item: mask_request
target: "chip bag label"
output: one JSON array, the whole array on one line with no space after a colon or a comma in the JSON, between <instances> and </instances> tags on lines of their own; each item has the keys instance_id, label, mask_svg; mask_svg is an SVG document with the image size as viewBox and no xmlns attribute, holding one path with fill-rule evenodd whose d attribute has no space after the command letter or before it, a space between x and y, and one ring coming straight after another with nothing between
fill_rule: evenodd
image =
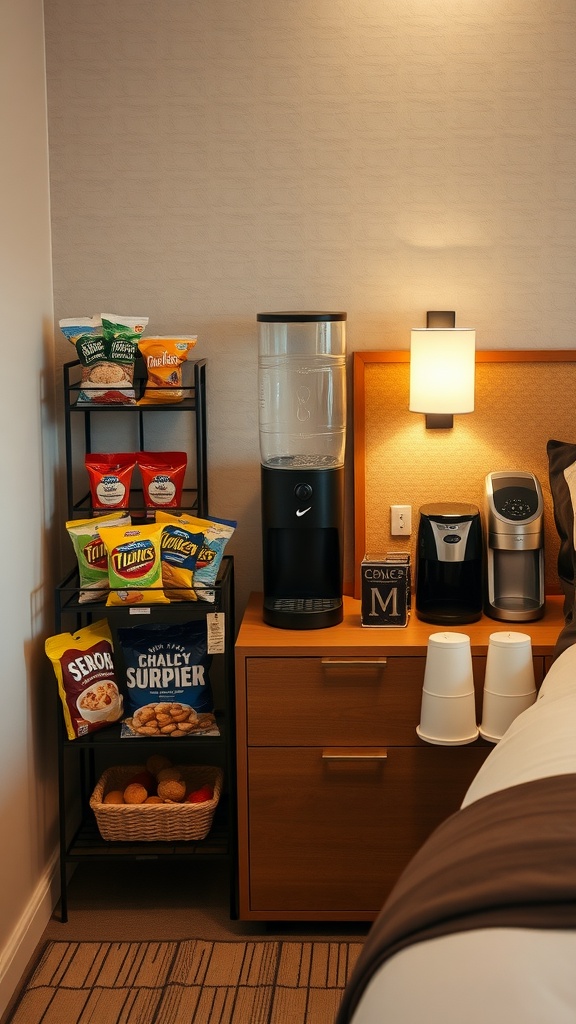
<instances>
[{"instance_id":1,"label":"chip bag label","mask_svg":"<svg viewBox=\"0 0 576 1024\"><path fill-rule=\"evenodd\" d=\"M203 543L204 535L201 529L187 526L185 522L186 516L180 517L157 513L157 522L162 521L164 528L161 541L162 580L166 595L170 601L197 601L197 596L193 588L193 580L197 557Z\"/></svg>"},{"instance_id":2,"label":"chip bag label","mask_svg":"<svg viewBox=\"0 0 576 1024\"><path fill-rule=\"evenodd\" d=\"M167 508L176 508L182 505L182 495L184 480L187 464L187 452L138 452L136 458L142 479L145 507L150 508L162 507Z\"/></svg>"},{"instance_id":3,"label":"chip bag label","mask_svg":"<svg viewBox=\"0 0 576 1024\"><path fill-rule=\"evenodd\" d=\"M197 599L213 603L215 602L215 592L211 587L216 581L226 545L236 529L237 522L228 520L201 518L185 513L179 516L172 516L159 510L155 515L158 523L177 525L192 532L202 532L202 542L196 556L196 561L193 571L193 585ZM165 568L163 564L163 573Z\"/></svg>"},{"instance_id":4,"label":"chip bag label","mask_svg":"<svg viewBox=\"0 0 576 1024\"><path fill-rule=\"evenodd\" d=\"M108 453L100 454L88 453L85 457L85 466L89 477L92 507L95 509L128 508L130 500L130 493L132 477L136 462L136 453Z\"/></svg>"},{"instance_id":5,"label":"chip bag label","mask_svg":"<svg viewBox=\"0 0 576 1024\"><path fill-rule=\"evenodd\" d=\"M148 323L148 318L105 314L100 317L66 319L59 322L63 333L75 346L78 358L82 366L81 385L76 404L136 404L136 398L133 385L134 365L138 350L138 339ZM82 321L86 321L86 330L78 334Z\"/></svg>"},{"instance_id":6,"label":"chip bag label","mask_svg":"<svg viewBox=\"0 0 576 1024\"><path fill-rule=\"evenodd\" d=\"M183 364L189 357L190 353L197 343L197 336L178 336L174 337L156 336L141 337L138 343L147 371L147 381L144 393L138 404L160 404L180 402L184 399L183 382Z\"/></svg>"},{"instance_id":7,"label":"chip bag label","mask_svg":"<svg viewBox=\"0 0 576 1024\"><path fill-rule=\"evenodd\" d=\"M108 552L108 572L110 592L106 601L109 606L118 606L134 604L167 603L168 601L162 589L162 577L160 547L163 524L148 524L140 526L134 525L124 527L102 527L101 535Z\"/></svg>"},{"instance_id":8,"label":"chip bag label","mask_svg":"<svg viewBox=\"0 0 576 1024\"><path fill-rule=\"evenodd\" d=\"M130 526L130 516L126 513L112 513L88 519L70 520L65 524L74 548L78 564L80 589L78 599L80 603L103 600L103 591L109 590L108 553L99 531L101 526Z\"/></svg>"},{"instance_id":9,"label":"chip bag label","mask_svg":"<svg viewBox=\"0 0 576 1024\"><path fill-rule=\"evenodd\" d=\"M107 621L103 619L80 630L74 634L64 633L48 638L45 642L45 651L52 664L56 677L64 715L67 737L72 740L109 725L121 718L123 711L123 700L116 683L112 639Z\"/></svg>"},{"instance_id":10,"label":"chip bag label","mask_svg":"<svg viewBox=\"0 0 576 1024\"><path fill-rule=\"evenodd\" d=\"M140 737L179 738L194 735L220 735L213 711L213 699L209 671L212 658L208 652L206 623L202 620L170 625L155 623L142 627L119 628L118 637L126 670L126 718L122 725L122 737Z\"/></svg>"}]
</instances>

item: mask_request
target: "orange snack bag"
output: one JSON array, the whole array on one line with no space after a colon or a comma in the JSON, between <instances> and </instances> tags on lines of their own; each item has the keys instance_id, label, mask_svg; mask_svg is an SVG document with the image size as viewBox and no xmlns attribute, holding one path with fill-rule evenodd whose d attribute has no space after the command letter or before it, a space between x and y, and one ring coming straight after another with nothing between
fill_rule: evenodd
<instances>
[{"instance_id":1,"label":"orange snack bag","mask_svg":"<svg viewBox=\"0 0 576 1024\"><path fill-rule=\"evenodd\" d=\"M147 381L144 393L138 404L166 404L180 402L184 397L182 386L182 364L189 358L189 354L197 342L197 336L151 336L138 339L138 346L147 370Z\"/></svg>"}]
</instances>

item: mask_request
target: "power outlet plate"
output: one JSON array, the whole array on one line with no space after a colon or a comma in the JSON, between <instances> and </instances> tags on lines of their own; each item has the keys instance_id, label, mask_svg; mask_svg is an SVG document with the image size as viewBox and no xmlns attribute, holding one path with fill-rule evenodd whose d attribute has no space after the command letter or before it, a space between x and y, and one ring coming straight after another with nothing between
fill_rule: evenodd
<instances>
[{"instance_id":1,"label":"power outlet plate","mask_svg":"<svg viewBox=\"0 0 576 1024\"><path fill-rule=\"evenodd\" d=\"M411 505L390 505L391 521L391 536L410 536L412 528L412 510Z\"/></svg>"}]
</instances>

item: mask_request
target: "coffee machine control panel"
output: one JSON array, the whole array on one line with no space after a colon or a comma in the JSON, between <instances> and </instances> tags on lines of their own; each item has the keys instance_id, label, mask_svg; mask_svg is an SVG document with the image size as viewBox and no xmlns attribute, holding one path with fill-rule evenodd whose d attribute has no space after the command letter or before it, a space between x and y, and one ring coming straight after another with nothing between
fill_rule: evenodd
<instances>
[{"instance_id":1,"label":"coffee machine control panel","mask_svg":"<svg viewBox=\"0 0 576 1024\"><path fill-rule=\"evenodd\" d=\"M462 561L465 555L466 545L471 525L470 521L464 521L452 523L445 523L430 521L437 552L437 556L440 561Z\"/></svg>"}]
</instances>

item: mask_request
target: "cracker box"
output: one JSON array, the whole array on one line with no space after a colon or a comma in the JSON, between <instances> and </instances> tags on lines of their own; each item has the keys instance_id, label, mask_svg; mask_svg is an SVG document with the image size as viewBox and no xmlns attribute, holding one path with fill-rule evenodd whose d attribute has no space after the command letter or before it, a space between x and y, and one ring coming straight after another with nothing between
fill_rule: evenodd
<instances>
[{"instance_id":1,"label":"cracker box","mask_svg":"<svg viewBox=\"0 0 576 1024\"><path fill-rule=\"evenodd\" d=\"M410 572L410 555L405 552L391 552L381 555L366 554L361 564L361 625L371 627L403 627L407 625L409 616L411 587Z\"/></svg>"}]
</instances>

